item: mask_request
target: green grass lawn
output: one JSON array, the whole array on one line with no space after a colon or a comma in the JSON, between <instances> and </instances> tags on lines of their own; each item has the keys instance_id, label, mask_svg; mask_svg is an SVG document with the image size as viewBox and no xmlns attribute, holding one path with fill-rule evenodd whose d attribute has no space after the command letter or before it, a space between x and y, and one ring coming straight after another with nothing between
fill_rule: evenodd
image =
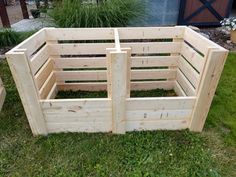
<instances>
[{"instance_id":1,"label":"green grass lawn","mask_svg":"<svg viewBox=\"0 0 236 177\"><path fill-rule=\"evenodd\" d=\"M231 177L236 176L236 55L231 54L228 59L208 117L204 131L201 133L194 133L187 131L168 131L136 132L128 133L125 135L73 133L63 134L52 134L45 137L33 137L30 130L23 108L8 67L6 61L0 61L0 73L7 90L7 97L2 111L0 114L0 176L156 176L167 177L171 176L176 177L192 177L196 176L203 177L207 176L212 177L226 176Z\"/></svg>"}]
</instances>

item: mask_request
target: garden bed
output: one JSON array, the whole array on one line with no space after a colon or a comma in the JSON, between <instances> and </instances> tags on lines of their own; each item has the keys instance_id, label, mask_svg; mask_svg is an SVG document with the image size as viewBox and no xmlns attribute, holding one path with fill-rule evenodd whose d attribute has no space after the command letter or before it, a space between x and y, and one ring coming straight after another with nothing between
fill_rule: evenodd
<instances>
[{"instance_id":1,"label":"garden bed","mask_svg":"<svg viewBox=\"0 0 236 177\"><path fill-rule=\"evenodd\" d=\"M33 134L43 134L59 132L103 132L124 133L128 131L135 131L165 129L175 130L188 128L193 131L201 131L205 122L211 103L228 51L186 27L156 27L152 28L108 28L68 29L46 28L41 30L6 54L8 62L22 100ZM159 95L151 94L147 97L142 97L148 93L154 93L160 93L161 89L165 94ZM90 93L94 94L94 98L83 98ZM135 98L131 97L135 93ZM172 93L169 96L170 89Z\"/></svg>"}]
</instances>

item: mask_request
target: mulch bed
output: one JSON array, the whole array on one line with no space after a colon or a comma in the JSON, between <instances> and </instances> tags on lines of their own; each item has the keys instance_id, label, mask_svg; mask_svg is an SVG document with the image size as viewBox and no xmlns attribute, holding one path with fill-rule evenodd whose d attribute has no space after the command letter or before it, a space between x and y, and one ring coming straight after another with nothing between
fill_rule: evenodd
<instances>
[{"instance_id":1,"label":"mulch bed","mask_svg":"<svg viewBox=\"0 0 236 177\"><path fill-rule=\"evenodd\" d=\"M203 28L205 29L201 29L200 32L205 34L205 35L209 37L209 39L215 42L221 46L231 51L236 52L236 44L232 43L230 40L230 33L222 28Z\"/></svg>"}]
</instances>

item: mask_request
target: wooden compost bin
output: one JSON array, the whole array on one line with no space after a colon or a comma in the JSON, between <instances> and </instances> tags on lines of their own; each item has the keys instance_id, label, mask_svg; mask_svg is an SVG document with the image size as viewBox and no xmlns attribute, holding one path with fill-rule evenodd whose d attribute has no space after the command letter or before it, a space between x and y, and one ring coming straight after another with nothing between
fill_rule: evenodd
<instances>
[{"instance_id":1,"label":"wooden compost bin","mask_svg":"<svg viewBox=\"0 0 236 177\"><path fill-rule=\"evenodd\" d=\"M74 29L44 28L14 48L6 54L8 62L19 92L33 135L61 132L104 132L123 133L127 131L156 130L160 129L175 130L188 128L192 131L202 131L227 55L228 51L200 35L187 27L181 26L174 27L132 28L106 28ZM57 92L61 90L65 91L74 90L96 91L107 90L108 98L80 99L55 99ZM163 89L174 89L178 96L172 97L160 97L130 98L130 90L149 90L158 88Z\"/></svg>"}]
</instances>

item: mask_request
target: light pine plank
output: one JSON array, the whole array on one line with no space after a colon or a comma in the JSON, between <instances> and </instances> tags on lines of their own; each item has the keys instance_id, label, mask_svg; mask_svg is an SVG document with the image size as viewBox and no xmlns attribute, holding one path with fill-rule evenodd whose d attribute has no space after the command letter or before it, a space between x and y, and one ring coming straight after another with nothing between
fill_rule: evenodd
<instances>
[{"instance_id":1,"label":"light pine plank","mask_svg":"<svg viewBox=\"0 0 236 177\"><path fill-rule=\"evenodd\" d=\"M28 58L30 58L33 53L40 47L45 43L46 39L45 31L46 30L42 29L40 30L28 38L18 45L11 50L14 51L20 49L26 50L27 59Z\"/></svg>"},{"instance_id":2,"label":"light pine plank","mask_svg":"<svg viewBox=\"0 0 236 177\"><path fill-rule=\"evenodd\" d=\"M34 135L45 135L48 133L44 118L44 116L41 107L39 103L39 97L30 68L26 54L23 52L9 52L6 54L7 60L9 65L15 82L25 110L31 129Z\"/></svg>"},{"instance_id":3,"label":"light pine plank","mask_svg":"<svg viewBox=\"0 0 236 177\"><path fill-rule=\"evenodd\" d=\"M102 70L94 70L90 71L55 71L55 74L58 82L69 81L87 81L96 80L98 81L107 80L107 75L106 71ZM131 73L131 79L134 80L156 79L160 79L175 78L176 74L176 69L147 69L143 70L132 70Z\"/></svg>"},{"instance_id":4,"label":"light pine plank","mask_svg":"<svg viewBox=\"0 0 236 177\"><path fill-rule=\"evenodd\" d=\"M126 99L127 101L127 111L136 110L170 110L189 109L193 109L195 103L196 97L161 97L157 98L153 97L152 98L148 97L146 98L130 98Z\"/></svg>"},{"instance_id":5,"label":"light pine plank","mask_svg":"<svg viewBox=\"0 0 236 177\"><path fill-rule=\"evenodd\" d=\"M127 121L126 124L126 131L139 131L156 130L176 130L187 129L188 127L188 120L159 120L155 121Z\"/></svg>"},{"instance_id":6,"label":"light pine plank","mask_svg":"<svg viewBox=\"0 0 236 177\"><path fill-rule=\"evenodd\" d=\"M190 125L190 130L193 131L202 131L203 127L209 111L211 104L213 98L216 90L217 86L219 80L228 54L228 50L210 49L209 54L206 65L200 85L199 90L197 96L196 104L194 108Z\"/></svg>"},{"instance_id":7,"label":"light pine plank","mask_svg":"<svg viewBox=\"0 0 236 177\"><path fill-rule=\"evenodd\" d=\"M59 69L74 68L106 68L106 57L96 57L86 58L82 57L84 58L54 58L52 59L54 63L54 67Z\"/></svg>"},{"instance_id":8,"label":"light pine plank","mask_svg":"<svg viewBox=\"0 0 236 177\"><path fill-rule=\"evenodd\" d=\"M106 58L104 57L92 57L88 58L82 57L80 58L76 57L74 58L52 58L54 65L55 68L101 68L105 68L106 66ZM131 67L176 67L177 65L178 56L145 56L141 57L135 56L137 57L131 57L132 62L131 63Z\"/></svg>"},{"instance_id":9,"label":"light pine plank","mask_svg":"<svg viewBox=\"0 0 236 177\"><path fill-rule=\"evenodd\" d=\"M50 48L51 55L83 55L88 54L92 55L97 54L106 54L106 48L114 48L116 44L110 43L82 43L80 44L47 44ZM132 49L132 53L139 54L160 53L180 53L181 46L182 42L144 42L140 43L121 43L121 47L124 48L130 48Z\"/></svg>"},{"instance_id":10,"label":"light pine plank","mask_svg":"<svg viewBox=\"0 0 236 177\"><path fill-rule=\"evenodd\" d=\"M33 75L37 72L48 59L50 55L50 53L48 45L46 45L40 49L32 58L30 61L30 67L32 71Z\"/></svg>"},{"instance_id":11,"label":"light pine plank","mask_svg":"<svg viewBox=\"0 0 236 177\"><path fill-rule=\"evenodd\" d=\"M99 82L93 83L95 82L81 83L59 83L61 82L57 83L58 90L65 91L71 91L69 90L76 91L80 90L89 91L102 91L107 90L107 83L105 82ZM161 89L170 90L174 88L174 86L175 82L173 81L140 81L136 82L131 82L131 90L144 90Z\"/></svg>"},{"instance_id":12,"label":"light pine plank","mask_svg":"<svg viewBox=\"0 0 236 177\"><path fill-rule=\"evenodd\" d=\"M62 111L59 113L71 112L75 112L81 110L82 108L85 109L91 109L95 108L100 109L110 109L111 99L105 98L90 99L92 98L89 99L58 99L44 100L40 100L40 103L45 114L46 113L53 113L56 111ZM68 111L68 110L72 110L73 111Z\"/></svg>"},{"instance_id":13,"label":"light pine plank","mask_svg":"<svg viewBox=\"0 0 236 177\"><path fill-rule=\"evenodd\" d=\"M180 53L181 45L183 43L179 42L137 42L135 43L121 43L121 47L124 48L131 48L132 52L132 54L145 54L156 53L160 54L165 53Z\"/></svg>"},{"instance_id":14,"label":"light pine plank","mask_svg":"<svg viewBox=\"0 0 236 177\"><path fill-rule=\"evenodd\" d=\"M178 38L182 38L184 33L184 31L185 29L181 27L139 27L131 28L133 27L129 27L127 28L118 28L119 36L120 34L120 39L153 39Z\"/></svg>"},{"instance_id":15,"label":"light pine plank","mask_svg":"<svg viewBox=\"0 0 236 177\"><path fill-rule=\"evenodd\" d=\"M175 93L179 96L188 96L186 94L177 81L175 81L174 89Z\"/></svg>"},{"instance_id":16,"label":"light pine plank","mask_svg":"<svg viewBox=\"0 0 236 177\"><path fill-rule=\"evenodd\" d=\"M52 87L52 88L49 93L46 99L53 99L57 96L58 90L57 85L55 82L53 86Z\"/></svg>"},{"instance_id":17,"label":"light pine plank","mask_svg":"<svg viewBox=\"0 0 236 177\"><path fill-rule=\"evenodd\" d=\"M178 68L177 73L177 80L178 84L181 84L179 85L183 88L184 92L188 95L186 96L194 96L196 95L196 91L189 81Z\"/></svg>"},{"instance_id":18,"label":"light pine plank","mask_svg":"<svg viewBox=\"0 0 236 177\"><path fill-rule=\"evenodd\" d=\"M132 63L131 62L131 67L173 67L177 66L177 64L178 56L143 56L141 57L137 56L135 57L131 57Z\"/></svg>"},{"instance_id":19,"label":"light pine plank","mask_svg":"<svg viewBox=\"0 0 236 177\"><path fill-rule=\"evenodd\" d=\"M49 133L73 132L85 132L89 133L102 132L111 132L112 123L111 121L97 122L90 122L86 121L88 122L78 122L54 123L47 123L47 126Z\"/></svg>"},{"instance_id":20,"label":"light pine plank","mask_svg":"<svg viewBox=\"0 0 236 177\"><path fill-rule=\"evenodd\" d=\"M192 64L193 68L194 67L201 73L203 70L206 59L203 57L192 48L188 45L185 43L182 44L181 54L185 57L188 62Z\"/></svg>"},{"instance_id":21,"label":"light pine plank","mask_svg":"<svg viewBox=\"0 0 236 177\"><path fill-rule=\"evenodd\" d=\"M110 94L112 109L112 132L118 134L124 134L125 132L125 123L126 103L127 91L128 85L127 87L128 65L128 54L126 51L120 52L122 51L118 51L114 52L112 51L107 55L111 55L108 58L110 73L109 71L110 82L111 86L110 84L111 96Z\"/></svg>"},{"instance_id":22,"label":"light pine plank","mask_svg":"<svg viewBox=\"0 0 236 177\"><path fill-rule=\"evenodd\" d=\"M112 28L48 28L50 29L46 29L46 32L47 40L114 40L114 29Z\"/></svg>"},{"instance_id":23,"label":"light pine plank","mask_svg":"<svg viewBox=\"0 0 236 177\"><path fill-rule=\"evenodd\" d=\"M49 45L51 55L93 55L97 54L104 55L106 54L106 48L114 48L116 44L112 43L82 43L80 44L76 43L74 44L48 44L48 47Z\"/></svg>"},{"instance_id":24,"label":"light pine plank","mask_svg":"<svg viewBox=\"0 0 236 177\"><path fill-rule=\"evenodd\" d=\"M49 76L51 72L52 74L53 70L53 64L52 60L49 59L42 67L37 73L34 77L35 79L36 84L39 90L41 88Z\"/></svg>"},{"instance_id":25,"label":"light pine plank","mask_svg":"<svg viewBox=\"0 0 236 177\"><path fill-rule=\"evenodd\" d=\"M223 50L225 49L215 43L211 41L202 35L196 32L190 28L186 27L185 26L184 39L184 40L191 44L192 46L205 55L207 55L208 51L208 48L218 48L219 50Z\"/></svg>"},{"instance_id":26,"label":"light pine plank","mask_svg":"<svg viewBox=\"0 0 236 177\"><path fill-rule=\"evenodd\" d=\"M179 68L186 77L192 84L195 88L197 88L200 80L200 76L188 62L182 57L180 57L179 61L178 59L178 64Z\"/></svg>"},{"instance_id":27,"label":"light pine plank","mask_svg":"<svg viewBox=\"0 0 236 177\"><path fill-rule=\"evenodd\" d=\"M150 121L163 120L185 120L190 118L191 117L192 109L187 109L185 110L141 110L127 111L126 114L127 121L141 121L146 122Z\"/></svg>"},{"instance_id":28,"label":"light pine plank","mask_svg":"<svg viewBox=\"0 0 236 177\"><path fill-rule=\"evenodd\" d=\"M48 96L50 92L53 87L53 86L56 82L56 78L54 72L51 72L49 76L46 81L45 81L43 85L39 91L40 98L42 99L46 99Z\"/></svg>"},{"instance_id":29,"label":"light pine plank","mask_svg":"<svg viewBox=\"0 0 236 177\"><path fill-rule=\"evenodd\" d=\"M131 70L131 78L132 80L149 79L162 79L175 78L176 76L176 69L145 69L143 70Z\"/></svg>"}]
</instances>

